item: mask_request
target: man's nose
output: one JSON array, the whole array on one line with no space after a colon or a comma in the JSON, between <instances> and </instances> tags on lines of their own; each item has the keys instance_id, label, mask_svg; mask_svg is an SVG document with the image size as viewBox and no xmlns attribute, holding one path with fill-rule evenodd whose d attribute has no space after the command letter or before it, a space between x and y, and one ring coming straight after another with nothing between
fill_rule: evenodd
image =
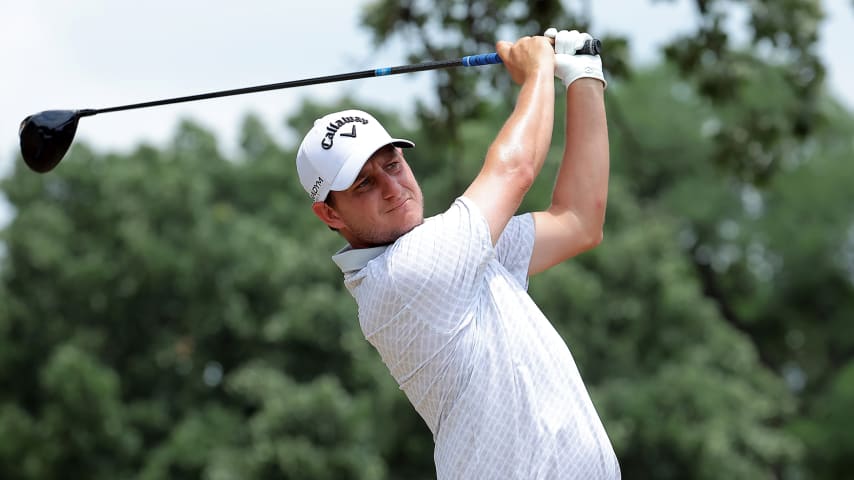
<instances>
[{"instance_id":1,"label":"man's nose","mask_svg":"<svg viewBox=\"0 0 854 480\"><path fill-rule=\"evenodd\" d=\"M402 189L401 185L396 178L388 174L384 173L381 176L380 180L382 192L384 198L393 198L398 197Z\"/></svg>"}]
</instances>

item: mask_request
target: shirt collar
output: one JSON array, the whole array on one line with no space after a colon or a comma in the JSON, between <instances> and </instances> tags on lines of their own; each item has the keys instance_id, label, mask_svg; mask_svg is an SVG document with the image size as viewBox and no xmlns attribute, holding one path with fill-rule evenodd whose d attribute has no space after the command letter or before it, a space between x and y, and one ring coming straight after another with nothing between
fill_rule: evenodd
<instances>
[{"instance_id":1,"label":"shirt collar","mask_svg":"<svg viewBox=\"0 0 854 480\"><path fill-rule=\"evenodd\" d=\"M360 270L366 266L366 264L386 251L389 246L384 246L360 249L353 249L349 244L336 253L332 258L344 274Z\"/></svg>"}]
</instances>

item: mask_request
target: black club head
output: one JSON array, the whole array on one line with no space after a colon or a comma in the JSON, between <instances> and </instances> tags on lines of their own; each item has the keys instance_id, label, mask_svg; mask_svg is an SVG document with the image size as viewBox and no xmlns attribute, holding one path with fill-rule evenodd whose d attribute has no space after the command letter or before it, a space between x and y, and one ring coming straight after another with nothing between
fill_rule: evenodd
<instances>
[{"instance_id":1,"label":"black club head","mask_svg":"<svg viewBox=\"0 0 854 480\"><path fill-rule=\"evenodd\" d=\"M29 116L22 121L19 131L21 151L25 162L29 168L36 172L43 173L50 171L60 162L70 146L75 135L80 115L80 111L68 110L48 110Z\"/></svg>"}]
</instances>

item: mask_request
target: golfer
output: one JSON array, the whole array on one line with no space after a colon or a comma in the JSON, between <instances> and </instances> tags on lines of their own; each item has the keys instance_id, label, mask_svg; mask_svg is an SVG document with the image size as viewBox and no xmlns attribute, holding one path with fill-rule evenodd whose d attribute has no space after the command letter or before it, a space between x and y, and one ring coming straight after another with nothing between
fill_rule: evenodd
<instances>
[{"instance_id":1,"label":"golfer","mask_svg":"<svg viewBox=\"0 0 854 480\"><path fill-rule=\"evenodd\" d=\"M573 55L592 36L574 31L549 29L545 35L498 43L496 49L513 80L521 86L515 107L486 153L483 167L469 187L442 213L424 220L422 193L402 151L415 145L411 141L391 137L374 117L357 109L333 113L317 120L299 147L296 163L301 182L312 200L314 214L349 243L332 258L344 274L344 283L357 302L361 328L434 436L434 458L438 479L616 479L621 476L615 453L565 343L526 292L528 278L597 245L602 239L609 170L609 151L604 104L605 81L599 56ZM522 200L540 170L550 146L554 120L555 75L566 87L565 149L547 210L515 216Z\"/></svg>"}]
</instances>

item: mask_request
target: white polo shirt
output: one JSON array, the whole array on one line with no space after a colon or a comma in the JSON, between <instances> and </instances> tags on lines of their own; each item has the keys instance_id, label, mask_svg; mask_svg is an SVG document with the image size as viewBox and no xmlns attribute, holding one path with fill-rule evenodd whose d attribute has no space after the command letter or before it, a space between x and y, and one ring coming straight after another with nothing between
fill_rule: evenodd
<instances>
[{"instance_id":1,"label":"white polo shirt","mask_svg":"<svg viewBox=\"0 0 854 480\"><path fill-rule=\"evenodd\" d=\"M533 249L534 226L531 214L513 217L493 248L487 222L476 205L462 196L444 213L430 218L389 246L354 251L346 248L332 257L345 274L345 285L357 301L361 329L434 435L434 456L438 479L619 479L617 458L565 342L527 294L527 271Z\"/></svg>"}]
</instances>

